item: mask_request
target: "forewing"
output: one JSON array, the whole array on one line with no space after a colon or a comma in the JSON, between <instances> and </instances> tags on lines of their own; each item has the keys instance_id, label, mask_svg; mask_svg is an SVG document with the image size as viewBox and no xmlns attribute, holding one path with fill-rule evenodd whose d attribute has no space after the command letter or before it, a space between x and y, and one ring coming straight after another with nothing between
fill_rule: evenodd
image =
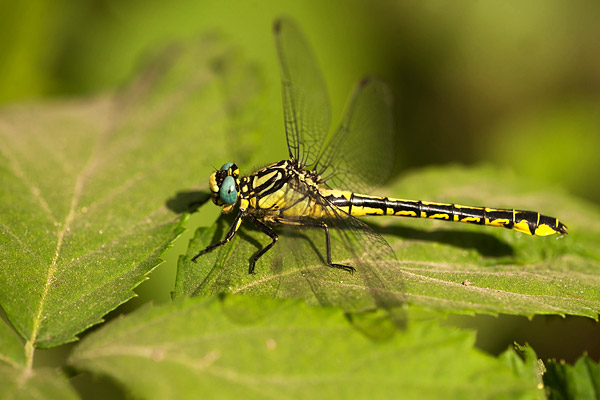
<instances>
[{"instance_id":1,"label":"forewing","mask_svg":"<svg viewBox=\"0 0 600 400\"><path fill-rule=\"evenodd\" d=\"M382 184L389 175L393 166L395 150L392 95L387 85L376 79L368 77L357 84L345 112L340 126L329 142L315 168L321 175L330 187L366 192L371 188Z\"/></svg>"},{"instance_id":2,"label":"forewing","mask_svg":"<svg viewBox=\"0 0 600 400\"><path fill-rule=\"evenodd\" d=\"M298 159L305 165L310 165L314 164L330 127L330 104L325 83L310 47L300 31L293 21L286 19L279 19L274 26L274 32L277 51L279 56L282 80L282 89L285 127L288 147L290 157Z\"/></svg>"}]
</instances>

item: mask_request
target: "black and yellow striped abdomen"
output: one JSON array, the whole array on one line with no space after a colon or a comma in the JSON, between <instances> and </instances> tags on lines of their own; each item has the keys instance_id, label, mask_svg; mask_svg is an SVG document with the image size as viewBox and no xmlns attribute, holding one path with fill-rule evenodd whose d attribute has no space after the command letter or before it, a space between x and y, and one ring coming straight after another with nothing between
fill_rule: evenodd
<instances>
[{"instance_id":1,"label":"black and yellow striped abdomen","mask_svg":"<svg viewBox=\"0 0 600 400\"><path fill-rule=\"evenodd\" d=\"M485 207L467 206L455 204L397 199L356 194L347 191L329 190L322 190L322 194L334 205L353 216L389 215L419 218L426 218L493 226L516 230L530 235L545 236L555 234L567 234L567 227L556 218L543 215L538 212L512 209L498 209Z\"/></svg>"}]
</instances>

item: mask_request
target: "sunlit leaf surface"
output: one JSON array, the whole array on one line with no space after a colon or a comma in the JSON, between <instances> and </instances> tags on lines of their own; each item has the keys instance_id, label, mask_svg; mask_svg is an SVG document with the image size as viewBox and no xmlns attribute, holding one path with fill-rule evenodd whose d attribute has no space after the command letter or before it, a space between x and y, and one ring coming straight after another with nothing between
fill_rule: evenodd
<instances>
[{"instance_id":1,"label":"sunlit leaf surface","mask_svg":"<svg viewBox=\"0 0 600 400\"><path fill-rule=\"evenodd\" d=\"M446 167L427 169L410 174L376 193L392 197L533 210L560 218L569 228L569 236L534 237L503 229L419 219L383 217L369 219L373 229L383 235L395 251L396 257L385 262L378 271L380 283L373 288L359 270L353 275L324 266L324 237L322 232L309 230L282 231L281 238L274 251L268 253L258 262L255 275L246 274L250 257L270 239L247 224L232 242L200 258L197 265L189 260L207 245L223 238L232 219L222 218L212 227L199 229L190 244L187 255L180 259L175 295L206 295L219 292L249 293L282 297L301 297L311 303L341 306L349 310L380 306L381 292L393 293L411 303L449 312L503 313L530 316L536 314L572 314L596 318L600 310L600 249L596 246L600 241L600 213L595 206L561 192L537 187L510 174L483 167L475 169ZM346 262L344 248L336 239L343 239L339 236L332 238L333 258ZM368 250L361 256L370 257Z\"/></svg>"},{"instance_id":2,"label":"sunlit leaf surface","mask_svg":"<svg viewBox=\"0 0 600 400\"><path fill-rule=\"evenodd\" d=\"M28 342L40 347L49 347L74 340L77 333L100 321L103 315L133 296L133 290L160 261L160 255L181 230L181 214L192 202L206 200L205 196L191 190L211 170L211 162L222 157L226 142L244 131L244 104L255 94L254 74L215 39L206 39L186 46L173 46L157 57L141 75L120 92L91 99L10 107L0 112L0 176L2 180L0 224L0 304L16 329Z\"/></svg>"},{"instance_id":3,"label":"sunlit leaf surface","mask_svg":"<svg viewBox=\"0 0 600 400\"><path fill-rule=\"evenodd\" d=\"M234 296L225 298L224 304L214 299L186 299L158 307L147 307L130 316L112 322L85 339L69 359L76 368L107 375L121 384L135 397L153 399L176 398L335 398L395 398L401 393L401 398L422 398L425 392L428 398L532 398L539 389L526 380L521 380L504 362L473 349L474 335L454 328L442 328L433 322L414 318L408 329L382 341L373 341L353 327L339 310L306 306L303 302L280 301Z\"/></svg>"}]
</instances>

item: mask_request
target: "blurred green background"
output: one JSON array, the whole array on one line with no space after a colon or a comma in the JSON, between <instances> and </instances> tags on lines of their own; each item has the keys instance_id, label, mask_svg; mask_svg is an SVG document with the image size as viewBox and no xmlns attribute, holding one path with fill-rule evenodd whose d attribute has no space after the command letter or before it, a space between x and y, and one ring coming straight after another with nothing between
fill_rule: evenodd
<instances>
[{"instance_id":1,"label":"blurred green background","mask_svg":"<svg viewBox=\"0 0 600 400\"><path fill-rule=\"evenodd\" d=\"M264 106L258 111L264 138L249 159L257 164L285 158L278 66L271 31L273 20L282 14L295 18L312 44L330 89L334 122L338 120L352 85L366 73L378 76L391 84L396 100L398 147L397 173L428 164L453 163L488 163L513 170L525 179L538 181L600 203L599 171L600 121L600 2L591 0L573 2L540 0L526 1L339 1L272 1L183 0L172 2L153 0L98 0L94 1L32 0L0 3L0 104L96 94L122 86L136 71L147 56L169 43L215 31L257 66L264 89ZM120 309L120 313L147 300L167 301L174 282L177 255L183 253L192 232L188 231L165 256L167 260L138 291L142 296ZM520 336L509 332L512 325L527 324L525 318L509 317L500 323L486 320L459 322L465 325L502 326L502 331L488 328L490 335L502 335L510 342ZM214 207L205 207L191 218L190 228L213 221L220 211ZM492 352L497 344L479 343ZM566 332L583 329L562 324ZM567 341L593 341L568 336ZM233 160L214 160L216 166ZM202 188L207 177L198 176Z\"/></svg>"},{"instance_id":2,"label":"blurred green background","mask_svg":"<svg viewBox=\"0 0 600 400\"><path fill-rule=\"evenodd\" d=\"M267 97L264 110L265 129L281 130L280 89L271 29L275 17L285 14L296 19L315 48L332 95L334 122L340 113L353 83L366 73L377 75L390 83L396 96L398 120L398 170L434 163L458 162L463 163L490 162L513 169L524 177L544 181L598 202L600 197L597 173L600 169L600 159L596 156L600 143L600 3L593 0L570 2L536 0L523 3L516 1L338 1L252 1L182 0L177 2L98 0L94 1L30 0L23 2L2 2L0 13L0 104L37 98L90 94L116 87L130 78L146 55L168 43L209 31L219 32L262 70Z\"/></svg>"}]
</instances>

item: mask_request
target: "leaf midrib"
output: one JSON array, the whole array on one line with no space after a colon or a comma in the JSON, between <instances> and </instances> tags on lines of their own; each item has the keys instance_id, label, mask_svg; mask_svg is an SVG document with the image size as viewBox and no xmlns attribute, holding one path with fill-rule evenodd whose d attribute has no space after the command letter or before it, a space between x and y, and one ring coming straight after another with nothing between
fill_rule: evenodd
<instances>
[{"instance_id":1,"label":"leaf midrib","mask_svg":"<svg viewBox=\"0 0 600 400\"><path fill-rule=\"evenodd\" d=\"M43 312L46 304L46 300L52 283L57 272L57 262L60 256L65 236L69 231L76 216L76 212L82 193L84 184L89 174L91 168L96 157L98 144L103 140L97 140L84 166L81 170L76 179L69 209L61 228L57 233L57 242L53 259L48 269L46 280L42 293L37 312L32 322L32 329L30 337L25 343L26 367L23 374L29 373L32 369L35 346L42 319ZM102 130L101 135L106 134L107 130Z\"/></svg>"}]
</instances>

